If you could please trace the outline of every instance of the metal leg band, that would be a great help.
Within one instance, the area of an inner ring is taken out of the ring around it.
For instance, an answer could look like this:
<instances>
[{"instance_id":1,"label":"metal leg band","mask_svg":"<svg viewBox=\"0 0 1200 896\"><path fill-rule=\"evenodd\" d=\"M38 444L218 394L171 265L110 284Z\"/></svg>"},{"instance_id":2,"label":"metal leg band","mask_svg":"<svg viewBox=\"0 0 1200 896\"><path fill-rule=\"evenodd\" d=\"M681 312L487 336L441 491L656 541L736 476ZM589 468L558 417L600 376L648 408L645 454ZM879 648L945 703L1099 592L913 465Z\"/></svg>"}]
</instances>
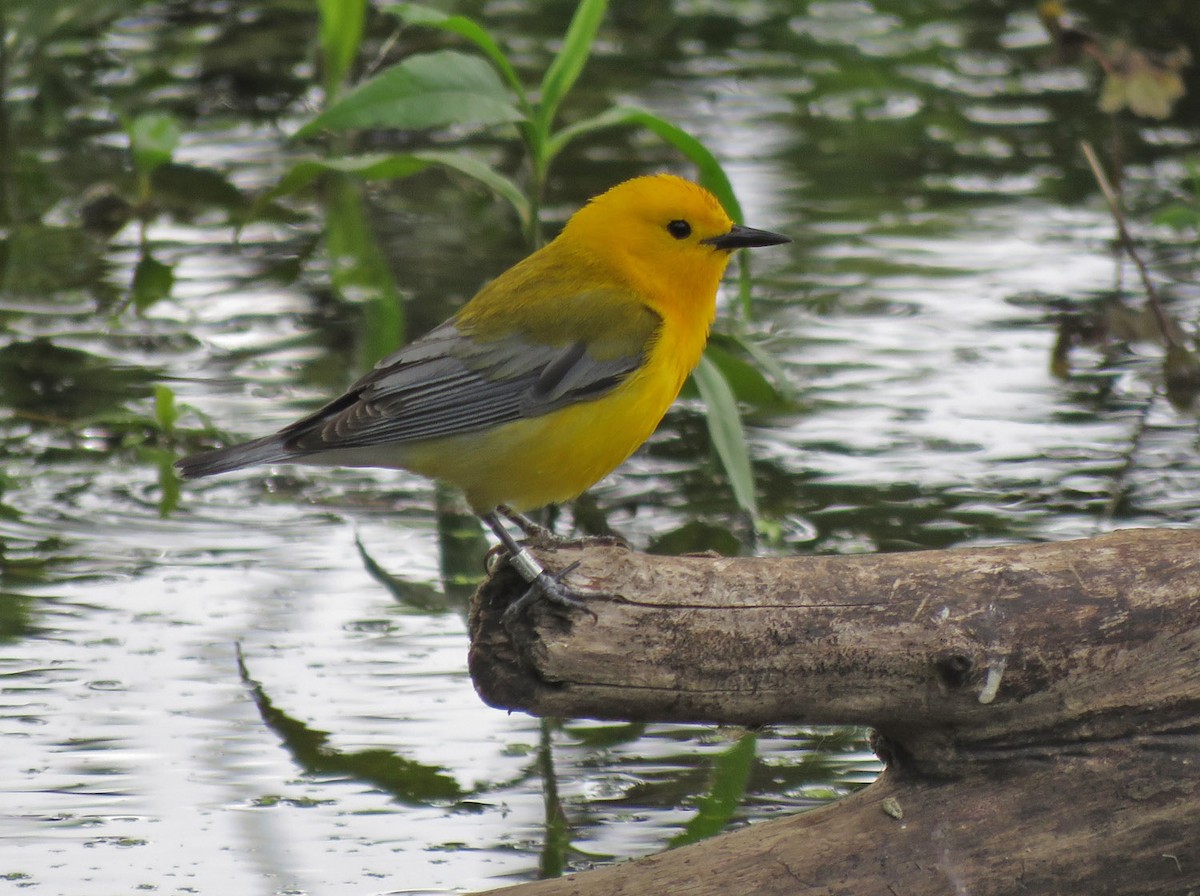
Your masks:
<instances>
[{"instance_id":1,"label":"metal leg band","mask_svg":"<svg viewBox=\"0 0 1200 896\"><path fill-rule=\"evenodd\" d=\"M510 554L509 563L525 581L532 584L541 576L545 574L545 569L529 552L526 548L522 547L516 553Z\"/></svg>"}]
</instances>

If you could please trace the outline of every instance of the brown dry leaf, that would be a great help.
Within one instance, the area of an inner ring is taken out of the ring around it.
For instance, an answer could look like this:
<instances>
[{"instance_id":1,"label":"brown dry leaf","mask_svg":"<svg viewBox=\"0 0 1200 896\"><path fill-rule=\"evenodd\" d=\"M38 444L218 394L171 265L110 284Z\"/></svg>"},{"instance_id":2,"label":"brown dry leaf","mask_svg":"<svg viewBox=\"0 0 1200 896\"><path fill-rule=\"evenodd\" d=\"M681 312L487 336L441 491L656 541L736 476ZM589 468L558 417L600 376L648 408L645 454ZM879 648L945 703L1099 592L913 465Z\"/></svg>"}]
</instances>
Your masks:
<instances>
[{"instance_id":1,"label":"brown dry leaf","mask_svg":"<svg viewBox=\"0 0 1200 896\"><path fill-rule=\"evenodd\" d=\"M1112 113L1127 108L1137 116L1159 119L1168 118L1176 101L1184 95L1184 87L1180 72L1190 61L1190 55L1185 48L1164 56L1154 56L1121 43L1114 43L1100 60L1107 70L1098 104L1101 110Z\"/></svg>"}]
</instances>

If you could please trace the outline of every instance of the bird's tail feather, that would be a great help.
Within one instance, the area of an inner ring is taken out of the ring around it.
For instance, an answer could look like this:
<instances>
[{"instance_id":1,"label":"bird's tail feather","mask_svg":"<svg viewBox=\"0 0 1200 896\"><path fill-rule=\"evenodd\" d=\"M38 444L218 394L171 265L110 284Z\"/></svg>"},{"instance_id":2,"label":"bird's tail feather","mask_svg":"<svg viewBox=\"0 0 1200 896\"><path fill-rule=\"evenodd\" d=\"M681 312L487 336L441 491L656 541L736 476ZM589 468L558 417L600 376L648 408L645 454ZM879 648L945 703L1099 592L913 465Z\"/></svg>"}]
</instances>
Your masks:
<instances>
[{"instance_id":1,"label":"bird's tail feather","mask_svg":"<svg viewBox=\"0 0 1200 896\"><path fill-rule=\"evenodd\" d=\"M244 443L193 455L177 461L175 465L184 479L193 479L231 471L254 465L282 462L292 458L293 454L284 448L282 439L276 434Z\"/></svg>"}]
</instances>

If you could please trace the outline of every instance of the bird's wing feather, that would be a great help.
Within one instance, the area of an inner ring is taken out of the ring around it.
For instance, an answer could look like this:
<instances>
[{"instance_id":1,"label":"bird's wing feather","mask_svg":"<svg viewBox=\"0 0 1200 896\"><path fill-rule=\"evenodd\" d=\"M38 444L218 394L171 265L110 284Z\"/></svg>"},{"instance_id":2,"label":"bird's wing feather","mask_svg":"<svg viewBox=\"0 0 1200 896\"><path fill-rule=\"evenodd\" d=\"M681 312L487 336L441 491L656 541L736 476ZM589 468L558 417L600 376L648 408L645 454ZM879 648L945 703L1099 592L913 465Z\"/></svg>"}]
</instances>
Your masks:
<instances>
[{"instance_id":1,"label":"bird's wing feather","mask_svg":"<svg viewBox=\"0 0 1200 896\"><path fill-rule=\"evenodd\" d=\"M631 312L627 294L588 295L589 304L605 304L620 295L615 325L582 328L563 344L547 344L516 330L481 340L454 318L385 359L341 397L281 432L285 449L296 454L417 441L466 433L550 412L578 401L594 399L612 389L642 365L661 321L654 313L637 304ZM593 322L613 317L588 315Z\"/></svg>"}]
</instances>

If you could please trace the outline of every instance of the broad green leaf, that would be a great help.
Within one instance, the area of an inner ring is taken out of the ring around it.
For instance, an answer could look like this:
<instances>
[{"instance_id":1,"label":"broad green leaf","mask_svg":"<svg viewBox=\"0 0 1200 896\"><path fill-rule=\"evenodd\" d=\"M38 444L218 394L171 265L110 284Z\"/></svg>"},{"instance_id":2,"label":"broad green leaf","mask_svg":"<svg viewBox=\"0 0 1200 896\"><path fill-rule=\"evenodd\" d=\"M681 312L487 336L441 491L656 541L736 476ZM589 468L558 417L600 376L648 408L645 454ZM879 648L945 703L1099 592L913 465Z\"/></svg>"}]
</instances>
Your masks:
<instances>
[{"instance_id":1,"label":"broad green leaf","mask_svg":"<svg viewBox=\"0 0 1200 896\"><path fill-rule=\"evenodd\" d=\"M285 195L296 193L325 173L341 173L353 175L363 180L400 179L425 170L434 165L451 169L479 181L510 203L524 228L531 213L529 201L514 182L475 157L460 153L444 151L427 151L416 153L390 154L373 154L330 159L314 158L299 161L287 172L278 185L266 194L259 202L256 207Z\"/></svg>"},{"instance_id":2,"label":"broad green leaf","mask_svg":"<svg viewBox=\"0 0 1200 896\"><path fill-rule=\"evenodd\" d=\"M136 117L127 127L132 155L135 168L143 177L147 176L158 167L170 161L181 137L181 131L177 121L170 115L163 113L147 113Z\"/></svg>"},{"instance_id":3,"label":"broad green leaf","mask_svg":"<svg viewBox=\"0 0 1200 896\"><path fill-rule=\"evenodd\" d=\"M778 391L757 367L710 340L704 355L715 364L739 401L765 408L778 408L784 405L785 401Z\"/></svg>"},{"instance_id":4,"label":"broad green leaf","mask_svg":"<svg viewBox=\"0 0 1200 896\"><path fill-rule=\"evenodd\" d=\"M710 338L709 347L726 348L731 351L744 353L749 356L758 375L765 377L767 381L767 387L773 392L777 403L790 406L794 405L795 391L788 373L779 360L759 342L752 338L748 338L736 332L730 333L713 333ZM742 397L739 392L740 399L753 401Z\"/></svg>"},{"instance_id":5,"label":"broad green leaf","mask_svg":"<svg viewBox=\"0 0 1200 896\"><path fill-rule=\"evenodd\" d=\"M323 74L327 103L335 97L349 72L359 49L365 20L366 0L317 0L320 17L320 42L324 69Z\"/></svg>"},{"instance_id":6,"label":"broad green leaf","mask_svg":"<svg viewBox=\"0 0 1200 896\"><path fill-rule=\"evenodd\" d=\"M389 128L419 130L456 125L486 126L519 121L524 117L513 103L513 97L492 67L480 57L449 50L412 56L356 87L299 130L295 137L310 136L322 130L345 130L365 128Z\"/></svg>"},{"instance_id":7,"label":"broad green leaf","mask_svg":"<svg viewBox=\"0 0 1200 896\"><path fill-rule=\"evenodd\" d=\"M468 176L482 183L508 202L516 213L523 229L529 226L532 211L532 207L529 200L519 186L511 180L477 158L462 153L430 151L414 154L418 157Z\"/></svg>"},{"instance_id":8,"label":"broad green leaf","mask_svg":"<svg viewBox=\"0 0 1200 896\"><path fill-rule=\"evenodd\" d=\"M757 738L755 734L746 732L714 761L711 789L698 802L696 815L686 824L683 831L671 839L669 845L673 847L694 843L720 833L731 819L744 797L756 754Z\"/></svg>"},{"instance_id":9,"label":"broad green leaf","mask_svg":"<svg viewBox=\"0 0 1200 896\"><path fill-rule=\"evenodd\" d=\"M165 204L195 210L215 206L227 211L232 216L244 212L249 203L246 196L224 175L217 170L173 162L169 162L155 169L150 181L156 199Z\"/></svg>"},{"instance_id":10,"label":"broad green leaf","mask_svg":"<svg viewBox=\"0 0 1200 896\"><path fill-rule=\"evenodd\" d=\"M574 741L592 750L609 749L632 743L645 735L648 726L645 722L617 723L609 725L599 725L588 723L573 725L565 721L562 728L569 733Z\"/></svg>"},{"instance_id":11,"label":"broad green leaf","mask_svg":"<svg viewBox=\"0 0 1200 896\"><path fill-rule=\"evenodd\" d=\"M427 169L432 162L419 159L410 154L371 154L336 158L309 158L298 161L290 168L277 185L273 188L259 201L258 205L300 191L321 176L328 173L341 173L350 174L364 180L400 179Z\"/></svg>"},{"instance_id":12,"label":"broad green leaf","mask_svg":"<svg viewBox=\"0 0 1200 896\"><path fill-rule=\"evenodd\" d=\"M706 420L712 442L728 478L738 504L757 522L759 516L746 437L734 394L715 363L703 355L692 376L706 409Z\"/></svg>"},{"instance_id":13,"label":"broad green leaf","mask_svg":"<svg viewBox=\"0 0 1200 896\"><path fill-rule=\"evenodd\" d=\"M476 22L464 16L448 14L434 8L414 3L398 3L381 6L381 11L396 16L406 23L435 28L459 35L472 42L485 53L517 96L529 115L527 97L519 77L506 55L489 33Z\"/></svg>"},{"instance_id":14,"label":"broad green leaf","mask_svg":"<svg viewBox=\"0 0 1200 896\"><path fill-rule=\"evenodd\" d=\"M475 157L456 152L428 151L429 152L384 155L376 154L330 159L307 159L297 162L282 179L279 184L258 201L256 208L282 196L296 193L325 173L343 173L353 175L364 180L400 179L438 165L457 171L479 181L510 203L524 228L531 212L528 200L514 182Z\"/></svg>"},{"instance_id":15,"label":"broad green leaf","mask_svg":"<svg viewBox=\"0 0 1200 896\"><path fill-rule=\"evenodd\" d=\"M559 105L579 76L589 57L595 37L606 10L608 0L581 0L572 19L564 38L562 47L546 71L541 84L538 115L540 132L547 135Z\"/></svg>"},{"instance_id":16,"label":"broad green leaf","mask_svg":"<svg viewBox=\"0 0 1200 896\"><path fill-rule=\"evenodd\" d=\"M133 303L138 310L145 310L158 301L169 295L174 283L174 275L172 267L159 261L147 252L140 260L135 270L132 283Z\"/></svg>"}]
</instances>

